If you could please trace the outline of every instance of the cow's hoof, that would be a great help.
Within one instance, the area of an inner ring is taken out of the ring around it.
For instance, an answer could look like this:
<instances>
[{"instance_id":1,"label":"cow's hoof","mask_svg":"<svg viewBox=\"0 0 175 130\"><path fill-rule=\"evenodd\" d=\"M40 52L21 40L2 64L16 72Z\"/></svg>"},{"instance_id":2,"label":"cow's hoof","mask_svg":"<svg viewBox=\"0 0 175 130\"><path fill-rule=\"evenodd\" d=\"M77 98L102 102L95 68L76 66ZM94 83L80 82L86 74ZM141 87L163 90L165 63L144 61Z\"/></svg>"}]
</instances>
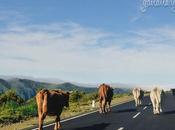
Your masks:
<instances>
[{"instance_id":1,"label":"cow's hoof","mask_svg":"<svg viewBox=\"0 0 175 130\"><path fill-rule=\"evenodd\" d=\"M158 112L153 113L156 115L157 115L161 114Z\"/></svg>"},{"instance_id":2,"label":"cow's hoof","mask_svg":"<svg viewBox=\"0 0 175 130\"><path fill-rule=\"evenodd\" d=\"M58 129L54 128L54 130L62 130L62 128L56 128Z\"/></svg>"}]
</instances>

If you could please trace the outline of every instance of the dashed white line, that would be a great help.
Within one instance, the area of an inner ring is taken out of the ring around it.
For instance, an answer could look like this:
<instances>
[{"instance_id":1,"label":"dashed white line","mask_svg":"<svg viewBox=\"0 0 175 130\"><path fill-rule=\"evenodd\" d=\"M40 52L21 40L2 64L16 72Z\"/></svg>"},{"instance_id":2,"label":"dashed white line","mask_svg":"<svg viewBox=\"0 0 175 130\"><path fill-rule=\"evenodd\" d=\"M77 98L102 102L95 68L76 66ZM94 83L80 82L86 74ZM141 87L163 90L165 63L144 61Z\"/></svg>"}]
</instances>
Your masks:
<instances>
[{"instance_id":1,"label":"dashed white line","mask_svg":"<svg viewBox=\"0 0 175 130\"><path fill-rule=\"evenodd\" d=\"M140 112L137 113L137 114L132 117L135 118L139 115L140 115Z\"/></svg>"},{"instance_id":2,"label":"dashed white line","mask_svg":"<svg viewBox=\"0 0 175 130\"><path fill-rule=\"evenodd\" d=\"M118 128L120 129L116 129L119 130L123 130L125 128L123 127Z\"/></svg>"},{"instance_id":3,"label":"dashed white line","mask_svg":"<svg viewBox=\"0 0 175 130\"><path fill-rule=\"evenodd\" d=\"M146 106L142 109L144 110L148 107Z\"/></svg>"}]
</instances>

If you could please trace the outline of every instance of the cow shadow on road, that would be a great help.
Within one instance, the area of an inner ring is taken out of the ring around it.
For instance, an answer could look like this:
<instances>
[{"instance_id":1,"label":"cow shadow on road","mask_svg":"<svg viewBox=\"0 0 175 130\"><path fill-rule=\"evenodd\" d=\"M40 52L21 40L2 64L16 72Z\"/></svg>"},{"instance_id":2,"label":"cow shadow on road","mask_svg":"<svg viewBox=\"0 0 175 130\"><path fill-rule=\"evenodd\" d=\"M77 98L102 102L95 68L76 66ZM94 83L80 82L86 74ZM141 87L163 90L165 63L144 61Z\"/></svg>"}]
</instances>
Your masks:
<instances>
[{"instance_id":1,"label":"cow shadow on road","mask_svg":"<svg viewBox=\"0 0 175 130\"><path fill-rule=\"evenodd\" d=\"M147 106L148 107L153 105L151 104L143 104L139 106L142 107L146 107Z\"/></svg>"},{"instance_id":2,"label":"cow shadow on road","mask_svg":"<svg viewBox=\"0 0 175 130\"><path fill-rule=\"evenodd\" d=\"M108 126L111 124L107 123L99 123L101 124L96 124L89 126L81 127L72 129L75 130L103 130Z\"/></svg>"},{"instance_id":3,"label":"cow shadow on road","mask_svg":"<svg viewBox=\"0 0 175 130\"><path fill-rule=\"evenodd\" d=\"M161 114L166 115L175 114L175 110L170 110L172 111L166 111Z\"/></svg>"},{"instance_id":4,"label":"cow shadow on road","mask_svg":"<svg viewBox=\"0 0 175 130\"><path fill-rule=\"evenodd\" d=\"M118 113L131 112L136 112L138 110L135 108L131 108L129 109L125 109L113 111L112 113Z\"/></svg>"}]
</instances>

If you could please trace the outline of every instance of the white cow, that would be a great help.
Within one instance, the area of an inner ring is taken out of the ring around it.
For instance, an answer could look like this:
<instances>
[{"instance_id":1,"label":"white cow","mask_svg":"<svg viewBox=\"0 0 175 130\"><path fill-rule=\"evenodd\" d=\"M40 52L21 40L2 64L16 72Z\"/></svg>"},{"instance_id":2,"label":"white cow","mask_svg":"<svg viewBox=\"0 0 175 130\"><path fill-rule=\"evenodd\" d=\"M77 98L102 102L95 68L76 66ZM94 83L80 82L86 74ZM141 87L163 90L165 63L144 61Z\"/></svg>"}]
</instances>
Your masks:
<instances>
[{"instance_id":1,"label":"white cow","mask_svg":"<svg viewBox=\"0 0 175 130\"><path fill-rule=\"evenodd\" d=\"M132 92L134 97L135 103L135 105L136 107L142 104L142 100L144 96L144 91L140 88L134 88Z\"/></svg>"},{"instance_id":2,"label":"white cow","mask_svg":"<svg viewBox=\"0 0 175 130\"><path fill-rule=\"evenodd\" d=\"M150 98L153 106L153 113L156 114L160 114L161 111L162 113L161 103L162 99L161 98L162 94L164 94L164 93L163 89L161 89L157 87L155 87L155 88L151 90L150 94Z\"/></svg>"}]
</instances>

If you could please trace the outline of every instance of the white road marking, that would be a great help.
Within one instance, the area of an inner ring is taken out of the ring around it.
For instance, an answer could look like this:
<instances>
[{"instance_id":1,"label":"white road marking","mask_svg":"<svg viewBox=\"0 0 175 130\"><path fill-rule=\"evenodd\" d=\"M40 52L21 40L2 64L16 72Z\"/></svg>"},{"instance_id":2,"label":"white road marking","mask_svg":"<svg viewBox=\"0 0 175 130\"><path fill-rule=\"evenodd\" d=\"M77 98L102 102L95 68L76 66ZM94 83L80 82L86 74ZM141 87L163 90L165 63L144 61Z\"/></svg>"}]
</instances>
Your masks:
<instances>
[{"instance_id":1,"label":"white road marking","mask_svg":"<svg viewBox=\"0 0 175 130\"><path fill-rule=\"evenodd\" d=\"M90 115L89 114L97 112L98 110L95 111L87 113L77 116L70 118L62 120L59 122L64 122L78 118L86 115ZM54 123L49 124L42 127L45 128L56 124ZM38 130L38 128L33 128L35 129L31 129L34 130Z\"/></svg>"},{"instance_id":2,"label":"white road marking","mask_svg":"<svg viewBox=\"0 0 175 130\"><path fill-rule=\"evenodd\" d=\"M142 113L138 112L137 114L132 117L135 118Z\"/></svg>"},{"instance_id":3,"label":"white road marking","mask_svg":"<svg viewBox=\"0 0 175 130\"><path fill-rule=\"evenodd\" d=\"M65 119L60 121L60 122L65 122L73 119L79 118L80 117L88 115L94 113L98 112L99 110L92 111L93 112L85 113L86 114L79 115L71 118ZM117 105L119 105L130 102L131 101L121 102L122 103L114 104L114 105L112 105L112 107L118 106ZM44 125L43 128L46 128L46 127L52 126L52 125L55 125L55 123L52 123L47 125ZM31 130L38 130L38 128L35 128ZM131 100L132 101L132 100Z\"/></svg>"},{"instance_id":4,"label":"white road marking","mask_svg":"<svg viewBox=\"0 0 175 130\"><path fill-rule=\"evenodd\" d=\"M142 109L144 110L148 107L146 106Z\"/></svg>"},{"instance_id":5,"label":"white road marking","mask_svg":"<svg viewBox=\"0 0 175 130\"><path fill-rule=\"evenodd\" d=\"M118 128L120 129L116 129L119 130L123 130L125 128L123 127Z\"/></svg>"}]
</instances>

